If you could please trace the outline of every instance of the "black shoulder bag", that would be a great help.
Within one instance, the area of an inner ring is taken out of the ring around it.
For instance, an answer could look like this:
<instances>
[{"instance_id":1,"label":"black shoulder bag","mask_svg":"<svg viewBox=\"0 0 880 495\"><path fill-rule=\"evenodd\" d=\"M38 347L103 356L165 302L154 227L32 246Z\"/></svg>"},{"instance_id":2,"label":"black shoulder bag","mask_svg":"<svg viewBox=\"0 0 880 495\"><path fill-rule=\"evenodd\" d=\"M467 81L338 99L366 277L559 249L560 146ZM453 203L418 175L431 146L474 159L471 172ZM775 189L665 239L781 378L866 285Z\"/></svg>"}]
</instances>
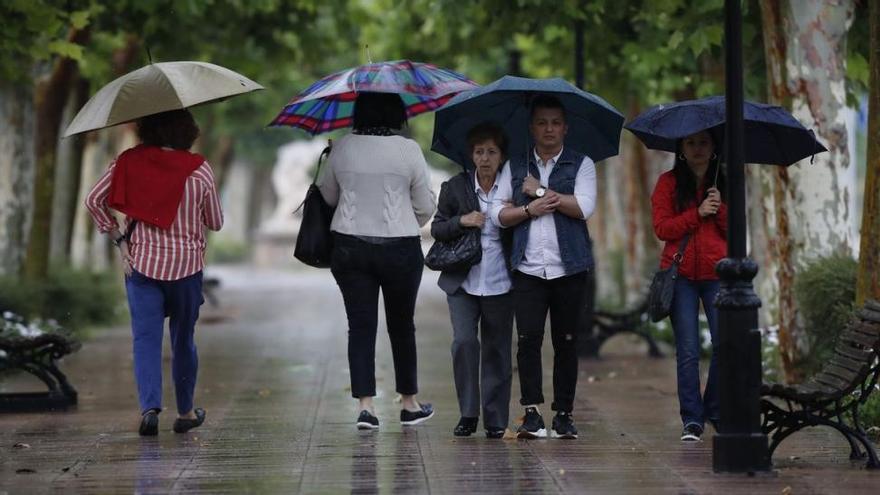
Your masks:
<instances>
[{"instance_id":1,"label":"black shoulder bag","mask_svg":"<svg viewBox=\"0 0 880 495\"><path fill-rule=\"evenodd\" d=\"M691 235L687 234L682 240L677 251L673 257L672 265L668 269L658 271L654 274L649 291L649 306L648 310L652 321L657 322L665 318L670 315L674 293L675 283L678 277L678 268L682 260L684 251Z\"/></svg>"},{"instance_id":2,"label":"black shoulder bag","mask_svg":"<svg viewBox=\"0 0 880 495\"><path fill-rule=\"evenodd\" d=\"M296 241L294 253L295 258L308 265L319 268L330 268L333 245L333 240L330 228L335 208L329 206L323 198L318 187L315 183L319 175L322 161L331 151L329 144L322 152L319 158L316 172L312 183L309 187L304 200L296 211L303 210L303 217Z\"/></svg>"}]
</instances>

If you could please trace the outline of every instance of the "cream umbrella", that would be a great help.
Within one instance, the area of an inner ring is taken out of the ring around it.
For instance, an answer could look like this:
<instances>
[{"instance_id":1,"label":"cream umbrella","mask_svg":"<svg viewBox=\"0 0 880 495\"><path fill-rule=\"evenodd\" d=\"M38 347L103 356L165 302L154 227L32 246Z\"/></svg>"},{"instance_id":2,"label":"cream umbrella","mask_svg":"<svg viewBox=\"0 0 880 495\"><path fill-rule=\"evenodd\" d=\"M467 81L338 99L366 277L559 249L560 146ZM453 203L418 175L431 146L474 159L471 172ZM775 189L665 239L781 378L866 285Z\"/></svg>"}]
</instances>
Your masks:
<instances>
[{"instance_id":1,"label":"cream umbrella","mask_svg":"<svg viewBox=\"0 0 880 495\"><path fill-rule=\"evenodd\" d=\"M261 85L233 71L211 63L192 61L177 61L150 64L120 77L103 87L86 103L66 129L63 137L112 126L157 113L184 108L262 89Z\"/></svg>"}]
</instances>

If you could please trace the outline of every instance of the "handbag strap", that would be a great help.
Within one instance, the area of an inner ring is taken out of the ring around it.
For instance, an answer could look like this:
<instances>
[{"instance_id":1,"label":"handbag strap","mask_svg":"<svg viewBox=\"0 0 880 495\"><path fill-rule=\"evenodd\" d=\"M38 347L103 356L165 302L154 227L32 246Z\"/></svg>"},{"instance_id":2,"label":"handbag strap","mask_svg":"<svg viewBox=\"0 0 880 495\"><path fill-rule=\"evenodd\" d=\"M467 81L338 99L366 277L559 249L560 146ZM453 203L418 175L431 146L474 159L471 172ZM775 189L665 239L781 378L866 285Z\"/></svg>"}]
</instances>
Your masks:
<instances>
[{"instance_id":1,"label":"handbag strap","mask_svg":"<svg viewBox=\"0 0 880 495\"><path fill-rule=\"evenodd\" d=\"M329 156L332 149L332 140L328 140L328 144L322 151L318 158L318 162L315 174L313 178L312 184L315 184L320 172L320 168L325 157Z\"/></svg>"},{"instance_id":2,"label":"handbag strap","mask_svg":"<svg viewBox=\"0 0 880 495\"><path fill-rule=\"evenodd\" d=\"M673 264L678 265L680 264L683 258L683 254L686 247L691 236L691 233L687 233L684 237L680 243L677 251L673 257Z\"/></svg>"}]
</instances>

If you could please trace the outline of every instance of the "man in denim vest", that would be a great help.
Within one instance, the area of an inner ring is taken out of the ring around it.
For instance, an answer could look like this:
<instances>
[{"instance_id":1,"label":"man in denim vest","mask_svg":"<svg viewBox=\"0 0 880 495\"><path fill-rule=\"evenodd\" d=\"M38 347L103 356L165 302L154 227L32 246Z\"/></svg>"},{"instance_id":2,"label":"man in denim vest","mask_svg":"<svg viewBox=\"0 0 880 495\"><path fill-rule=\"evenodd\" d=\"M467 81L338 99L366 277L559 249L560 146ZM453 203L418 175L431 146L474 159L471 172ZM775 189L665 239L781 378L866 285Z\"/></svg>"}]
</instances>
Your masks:
<instances>
[{"instance_id":1,"label":"man in denim vest","mask_svg":"<svg viewBox=\"0 0 880 495\"><path fill-rule=\"evenodd\" d=\"M546 317L549 310L554 353L552 410L556 411L551 430L552 438L575 439L578 433L571 416L577 380L578 366L576 348L579 321L583 306L588 273L593 269L592 247L586 223L596 204L596 175L594 163L590 158L562 145L568 129L563 104L553 96L539 95L532 100L529 129L536 146L526 156L512 153L508 166L503 168L490 218L501 227L513 230L510 260L518 337L517 357L521 390L521 403L525 408L525 419L518 431L519 438L542 438L548 435L538 406L543 403L541 350Z\"/></svg>"}]
</instances>

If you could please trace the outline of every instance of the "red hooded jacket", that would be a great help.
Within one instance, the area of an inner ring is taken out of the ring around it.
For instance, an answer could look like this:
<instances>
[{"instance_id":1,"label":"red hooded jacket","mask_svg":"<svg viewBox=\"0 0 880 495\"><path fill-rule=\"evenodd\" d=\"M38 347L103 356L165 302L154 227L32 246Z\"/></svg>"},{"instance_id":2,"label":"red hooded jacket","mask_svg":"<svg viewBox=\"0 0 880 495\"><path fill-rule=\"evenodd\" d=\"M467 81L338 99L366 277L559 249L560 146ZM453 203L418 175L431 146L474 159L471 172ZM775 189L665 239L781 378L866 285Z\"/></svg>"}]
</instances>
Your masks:
<instances>
[{"instance_id":1,"label":"red hooded jacket","mask_svg":"<svg viewBox=\"0 0 880 495\"><path fill-rule=\"evenodd\" d=\"M676 208L675 191L676 179L672 171L668 171L659 177L652 196L652 210L654 231L658 238L665 242L660 265L661 269L669 268L682 240L686 233L691 233L679 270L682 276L691 280L718 280L715 270L716 263L727 255L727 205L722 203L717 214L701 218L698 213L698 207L704 198L701 187L697 198L682 211Z\"/></svg>"}]
</instances>

